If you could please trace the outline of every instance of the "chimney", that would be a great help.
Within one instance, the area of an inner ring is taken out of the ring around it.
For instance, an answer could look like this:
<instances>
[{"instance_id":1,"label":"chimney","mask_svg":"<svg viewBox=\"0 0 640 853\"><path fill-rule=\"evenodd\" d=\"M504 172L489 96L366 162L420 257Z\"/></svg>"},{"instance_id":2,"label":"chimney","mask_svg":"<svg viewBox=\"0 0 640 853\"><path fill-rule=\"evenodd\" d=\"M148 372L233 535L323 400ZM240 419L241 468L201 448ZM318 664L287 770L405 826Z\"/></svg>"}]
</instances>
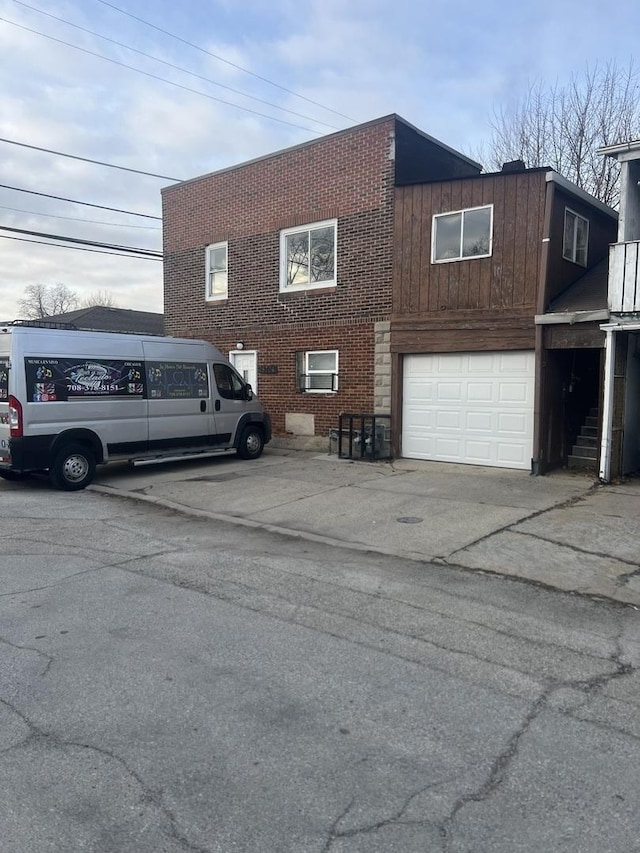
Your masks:
<instances>
[{"instance_id":1,"label":"chimney","mask_svg":"<svg viewBox=\"0 0 640 853\"><path fill-rule=\"evenodd\" d=\"M526 170L526 165L523 160L519 159L503 163L501 171L504 172L514 172Z\"/></svg>"}]
</instances>

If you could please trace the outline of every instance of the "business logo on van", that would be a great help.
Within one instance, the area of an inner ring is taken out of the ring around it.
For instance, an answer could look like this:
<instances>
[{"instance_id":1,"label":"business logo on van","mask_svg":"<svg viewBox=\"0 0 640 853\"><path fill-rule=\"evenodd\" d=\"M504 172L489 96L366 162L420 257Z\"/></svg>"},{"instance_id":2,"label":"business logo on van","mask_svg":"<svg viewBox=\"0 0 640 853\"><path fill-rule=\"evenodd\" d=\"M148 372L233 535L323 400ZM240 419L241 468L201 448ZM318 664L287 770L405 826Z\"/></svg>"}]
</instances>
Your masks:
<instances>
[{"instance_id":1,"label":"business logo on van","mask_svg":"<svg viewBox=\"0 0 640 853\"><path fill-rule=\"evenodd\" d=\"M105 396L130 397L145 397L145 390L143 365L141 361L108 360L96 359L78 361L74 359L48 359L26 358L25 364L27 387L27 401L32 402L47 402L62 401L74 398Z\"/></svg>"}]
</instances>

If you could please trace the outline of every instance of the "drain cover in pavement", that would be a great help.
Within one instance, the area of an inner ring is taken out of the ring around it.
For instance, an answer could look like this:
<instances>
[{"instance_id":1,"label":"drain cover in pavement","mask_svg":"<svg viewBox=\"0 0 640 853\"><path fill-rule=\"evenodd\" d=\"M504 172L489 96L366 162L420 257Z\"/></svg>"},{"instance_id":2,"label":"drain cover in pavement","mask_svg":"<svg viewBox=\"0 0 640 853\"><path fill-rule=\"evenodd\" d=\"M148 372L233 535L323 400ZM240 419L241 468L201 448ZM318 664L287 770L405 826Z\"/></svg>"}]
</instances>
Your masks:
<instances>
[{"instance_id":1,"label":"drain cover in pavement","mask_svg":"<svg viewBox=\"0 0 640 853\"><path fill-rule=\"evenodd\" d=\"M422 522L424 518L416 517L400 517L396 519L400 523L410 524L414 524Z\"/></svg>"}]
</instances>

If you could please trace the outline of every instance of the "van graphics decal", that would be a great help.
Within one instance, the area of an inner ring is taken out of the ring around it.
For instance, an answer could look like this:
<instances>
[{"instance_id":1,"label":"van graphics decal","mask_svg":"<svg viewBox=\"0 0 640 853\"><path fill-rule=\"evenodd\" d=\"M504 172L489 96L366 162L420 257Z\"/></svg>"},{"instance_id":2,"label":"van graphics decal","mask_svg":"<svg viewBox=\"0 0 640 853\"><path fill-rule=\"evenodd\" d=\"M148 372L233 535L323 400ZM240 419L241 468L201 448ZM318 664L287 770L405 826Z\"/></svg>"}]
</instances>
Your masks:
<instances>
[{"instance_id":1,"label":"van graphics decal","mask_svg":"<svg viewBox=\"0 0 640 853\"><path fill-rule=\"evenodd\" d=\"M0 401L8 400L8 363L0 360Z\"/></svg>"},{"instance_id":2,"label":"van graphics decal","mask_svg":"<svg viewBox=\"0 0 640 853\"><path fill-rule=\"evenodd\" d=\"M25 364L28 402L47 402L62 401L74 398L105 396L130 397L139 398L145 396L143 361L94 359L78 361L74 359L59 359L25 358Z\"/></svg>"},{"instance_id":3,"label":"van graphics decal","mask_svg":"<svg viewBox=\"0 0 640 853\"><path fill-rule=\"evenodd\" d=\"M205 363L181 362L150 362L145 362L147 378L148 395L150 399L206 398L209 396L207 368Z\"/></svg>"}]
</instances>

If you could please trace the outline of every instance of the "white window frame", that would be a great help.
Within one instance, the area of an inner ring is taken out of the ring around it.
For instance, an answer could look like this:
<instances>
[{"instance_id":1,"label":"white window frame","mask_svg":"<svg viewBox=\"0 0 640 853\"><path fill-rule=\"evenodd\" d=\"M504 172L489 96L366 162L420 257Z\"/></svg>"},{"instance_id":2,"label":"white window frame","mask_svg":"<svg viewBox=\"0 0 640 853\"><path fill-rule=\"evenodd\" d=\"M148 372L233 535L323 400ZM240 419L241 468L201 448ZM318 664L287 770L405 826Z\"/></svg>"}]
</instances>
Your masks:
<instances>
[{"instance_id":1,"label":"white window frame","mask_svg":"<svg viewBox=\"0 0 640 853\"><path fill-rule=\"evenodd\" d=\"M565 212L563 222L563 259L567 260L583 267L587 267L589 243L589 219L569 207L565 207ZM584 262L577 259L577 246L578 220L581 220L586 226L586 237ZM567 246L566 241L567 219L568 214L574 217L573 233L571 245Z\"/></svg>"},{"instance_id":2,"label":"white window frame","mask_svg":"<svg viewBox=\"0 0 640 853\"><path fill-rule=\"evenodd\" d=\"M339 351L332 349L330 350L316 350L304 352L304 364L305 386L306 386L311 375L326 376L335 376L335 384L332 380L332 384L336 387L322 389L316 388L305 387L305 393L324 394L333 394L337 392L338 388L339 366ZM331 354L335 356L335 370L330 372L326 371L311 371L309 368L309 356L316 355L326 355Z\"/></svg>"},{"instance_id":3,"label":"white window frame","mask_svg":"<svg viewBox=\"0 0 640 853\"><path fill-rule=\"evenodd\" d=\"M205 297L206 301L212 302L224 300L228 299L228 241L223 241L208 245L205 249L205 265L206 269L205 288ZM212 251L224 247L226 260L226 285L224 293L211 293L211 276L212 272L210 262L211 255Z\"/></svg>"},{"instance_id":4,"label":"white window frame","mask_svg":"<svg viewBox=\"0 0 640 853\"><path fill-rule=\"evenodd\" d=\"M431 263L436 264L465 261L488 257L492 256L494 204L487 204L474 207L451 211L447 211L433 216L432 225L431 258ZM488 252L484 254L462 255L464 232L464 218L466 213L487 208L490 212L489 237L489 248ZM441 218L461 214L460 238L459 249L460 254L457 257L436 259L436 239L437 223Z\"/></svg>"},{"instance_id":5,"label":"white window frame","mask_svg":"<svg viewBox=\"0 0 640 853\"><path fill-rule=\"evenodd\" d=\"M285 229L280 232L280 274L279 291L283 293L335 287L337 283L337 237L338 227L337 218L298 226ZM307 232L309 235L310 231L327 227L333 227L333 252L334 256L333 273L333 279L319 282L312 282L296 285L287 283L287 237L293 234Z\"/></svg>"}]
</instances>

